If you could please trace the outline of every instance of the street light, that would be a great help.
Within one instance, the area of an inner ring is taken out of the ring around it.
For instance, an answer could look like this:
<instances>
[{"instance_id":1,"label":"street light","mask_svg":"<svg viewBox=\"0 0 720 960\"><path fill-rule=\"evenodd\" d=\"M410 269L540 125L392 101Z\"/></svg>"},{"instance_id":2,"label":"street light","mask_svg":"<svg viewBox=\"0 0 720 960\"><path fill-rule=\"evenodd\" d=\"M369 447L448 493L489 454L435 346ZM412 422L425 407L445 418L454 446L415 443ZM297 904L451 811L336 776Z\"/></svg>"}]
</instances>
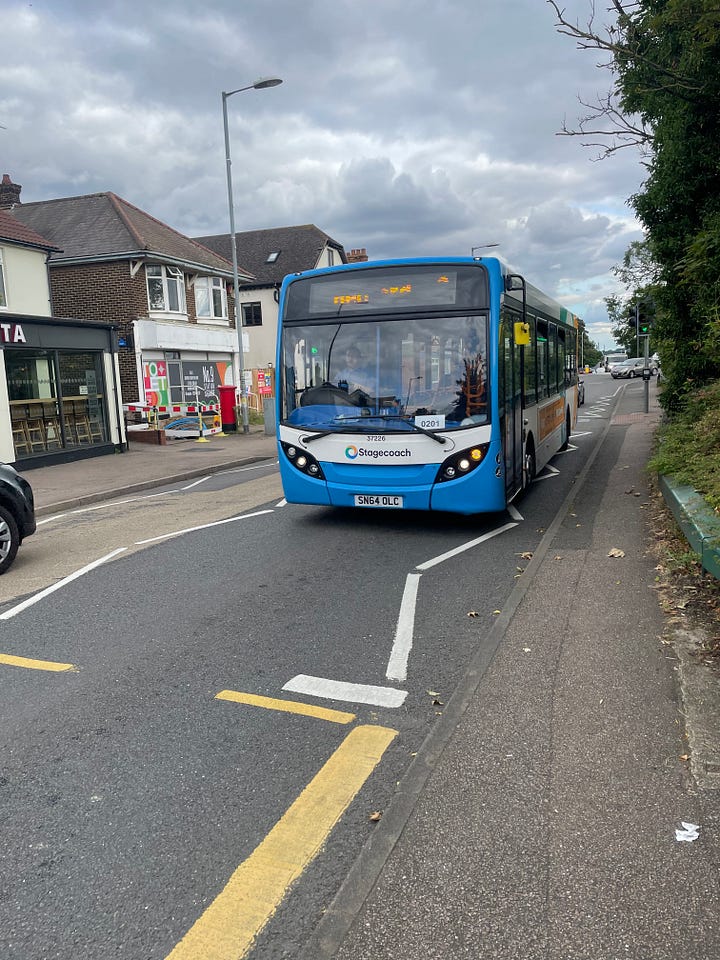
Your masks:
<instances>
[{"instance_id":1,"label":"street light","mask_svg":"<svg viewBox=\"0 0 720 960\"><path fill-rule=\"evenodd\" d=\"M247 402L244 380L244 353L242 335L242 326L239 301L239 282L236 243L229 135L227 105L227 99L237 93L253 89L263 89L279 85L284 81L277 77L267 77L258 79L252 84L227 92L222 92L222 99L228 199L234 292L235 318L238 346L239 383L240 389L240 402L243 433L249 433L249 426Z\"/></svg>"}]
</instances>

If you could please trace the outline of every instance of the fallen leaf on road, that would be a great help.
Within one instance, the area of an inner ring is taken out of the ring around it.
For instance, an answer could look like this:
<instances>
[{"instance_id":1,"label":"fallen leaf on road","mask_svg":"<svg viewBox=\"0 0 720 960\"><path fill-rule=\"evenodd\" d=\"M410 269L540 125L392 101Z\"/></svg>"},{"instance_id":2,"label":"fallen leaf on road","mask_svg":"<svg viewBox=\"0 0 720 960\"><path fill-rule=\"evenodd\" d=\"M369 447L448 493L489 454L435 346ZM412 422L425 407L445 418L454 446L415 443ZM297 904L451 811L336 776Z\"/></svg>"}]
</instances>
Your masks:
<instances>
[{"instance_id":1,"label":"fallen leaf on road","mask_svg":"<svg viewBox=\"0 0 720 960\"><path fill-rule=\"evenodd\" d=\"M382 812L379 811L375 811L369 815L369 820L373 822L377 822L381 820L382 816Z\"/></svg>"},{"instance_id":2,"label":"fallen leaf on road","mask_svg":"<svg viewBox=\"0 0 720 960\"><path fill-rule=\"evenodd\" d=\"M474 611L468 611L467 616L472 618L480 616L477 612L473 610Z\"/></svg>"},{"instance_id":3,"label":"fallen leaf on road","mask_svg":"<svg viewBox=\"0 0 720 960\"><path fill-rule=\"evenodd\" d=\"M613 548L608 552L608 557L621 558L625 557L625 552L618 548Z\"/></svg>"},{"instance_id":4,"label":"fallen leaf on road","mask_svg":"<svg viewBox=\"0 0 720 960\"><path fill-rule=\"evenodd\" d=\"M685 762L689 760L690 758L688 754L684 754L679 757L680 760Z\"/></svg>"},{"instance_id":5,"label":"fallen leaf on road","mask_svg":"<svg viewBox=\"0 0 720 960\"><path fill-rule=\"evenodd\" d=\"M493 615L498 615L502 612L499 610L494 610L493 613Z\"/></svg>"}]
</instances>

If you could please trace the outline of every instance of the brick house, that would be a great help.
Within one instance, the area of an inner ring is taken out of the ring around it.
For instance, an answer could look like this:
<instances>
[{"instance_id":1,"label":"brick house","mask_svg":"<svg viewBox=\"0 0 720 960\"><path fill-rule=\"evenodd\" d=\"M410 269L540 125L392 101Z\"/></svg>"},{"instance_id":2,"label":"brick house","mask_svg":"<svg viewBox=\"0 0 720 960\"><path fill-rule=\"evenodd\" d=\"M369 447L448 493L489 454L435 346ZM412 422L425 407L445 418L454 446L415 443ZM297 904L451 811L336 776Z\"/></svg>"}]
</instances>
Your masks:
<instances>
[{"instance_id":1,"label":"brick house","mask_svg":"<svg viewBox=\"0 0 720 960\"><path fill-rule=\"evenodd\" d=\"M48 261L54 310L65 317L80 317L117 326L121 390L124 403L161 404L191 402L217 393L219 385L237 383L238 347L232 299L232 265L223 256L178 232L111 192L27 203L20 202L20 188L6 180L16 190L4 199L17 219L61 249L52 252ZM255 278L241 267L240 279L247 283Z\"/></svg>"},{"instance_id":2,"label":"brick house","mask_svg":"<svg viewBox=\"0 0 720 960\"><path fill-rule=\"evenodd\" d=\"M365 249L355 250L347 256L343 246L313 224L257 230L236 233L236 247L238 259L255 278L241 283L239 294L243 327L247 330L247 367L258 369L274 364L278 317L278 296L281 283L286 275L317 268L352 262L367 261ZM230 233L196 238L201 243L227 259L231 259Z\"/></svg>"}]
</instances>

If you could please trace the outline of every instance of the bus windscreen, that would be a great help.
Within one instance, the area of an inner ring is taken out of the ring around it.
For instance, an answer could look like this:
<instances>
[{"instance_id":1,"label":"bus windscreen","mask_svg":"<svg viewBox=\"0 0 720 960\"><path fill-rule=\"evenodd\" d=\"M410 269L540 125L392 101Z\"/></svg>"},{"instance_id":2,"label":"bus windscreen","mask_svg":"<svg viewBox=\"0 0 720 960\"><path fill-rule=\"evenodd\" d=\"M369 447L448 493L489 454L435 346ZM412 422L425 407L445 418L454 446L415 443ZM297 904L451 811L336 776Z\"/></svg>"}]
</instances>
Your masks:
<instances>
[{"instance_id":1,"label":"bus windscreen","mask_svg":"<svg viewBox=\"0 0 720 960\"><path fill-rule=\"evenodd\" d=\"M410 312L484 309L487 305L487 274L483 268L475 265L416 264L411 266L398 266L361 269L298 279L290 284L287 295L285 319L314 318L369 314L383 315Z\"/></svg>"}]
</instances>

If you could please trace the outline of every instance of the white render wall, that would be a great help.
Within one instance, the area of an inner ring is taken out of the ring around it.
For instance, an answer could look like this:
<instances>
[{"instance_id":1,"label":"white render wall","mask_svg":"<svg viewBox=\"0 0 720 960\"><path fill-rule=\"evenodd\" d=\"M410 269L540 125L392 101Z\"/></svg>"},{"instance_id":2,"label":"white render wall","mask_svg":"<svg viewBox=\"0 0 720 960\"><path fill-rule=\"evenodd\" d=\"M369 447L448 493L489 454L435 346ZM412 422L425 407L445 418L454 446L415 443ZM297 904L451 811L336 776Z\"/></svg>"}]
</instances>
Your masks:
<instances>
[{"instance_id":1,"label":"white render wall","mask_svg":"<svg viewBox=\"0 0 720 960\"><path fill-rule=\"evenodd\" d=\"M39 316L51 316L50 294L45 251L21 247L10 244L0 244L0 248L2 252L3 272L7 302L7 311L11 313ZM5 310L0 308L0 318Z\"/></svg>"}]
</instances>

